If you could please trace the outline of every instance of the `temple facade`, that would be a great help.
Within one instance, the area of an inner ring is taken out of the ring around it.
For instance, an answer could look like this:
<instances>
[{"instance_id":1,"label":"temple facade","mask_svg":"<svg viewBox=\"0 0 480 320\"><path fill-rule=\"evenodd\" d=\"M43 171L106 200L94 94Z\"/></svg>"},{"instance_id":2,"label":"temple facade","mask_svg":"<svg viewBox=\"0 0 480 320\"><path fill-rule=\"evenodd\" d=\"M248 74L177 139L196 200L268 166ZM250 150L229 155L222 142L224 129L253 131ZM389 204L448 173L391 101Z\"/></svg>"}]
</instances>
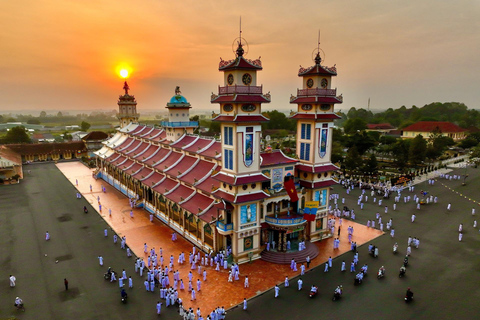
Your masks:
<instances>
[{"instance_id":1,"label":"temple facade","mask_svg":"<svg viewBox=\"0 0 480 320\"><path fill-rule=\"evenodd\" d=\"M129 197L136 198L139 205L184 237L205 251L231 248L233 262L241 263L260 258L267 242L275 242L277 251L298 250L298 241L316 241L328 236L327 221L329 190L334 183L331 172L338 169L330 161L333 120L339 117L334 113L334 104L343 102L331 85L337 69L322 66L320 56L316 57L314 66L299 71L303 84L296 97L292 97L290 103L297 104L297 111L290 116L297 121L297 158L288 157L279 150L261 150L261 124L270 120L262 114L262 104L270 102L270 93L264 93L257 74L263 68L260 59L251 60L244 57L245 53L241 37L233 59L219 62L219 70L223 75L223 83L218 89L218 94L212 94L211 103L218 104L218 113L214 114L212 120L220 122L222 137L218 140L193 134L199 123L189 120L190 104L177 87L174 95L167 104L168 121L163 121L160 126L139 125L135 98L128 94L128 83L124 85L125 94L118 101L120 128L112 138L104 142L103 148L96 152L98 169L97 175ZM307 206L316 208L315 215L306 220L303 209ZM287 192L285 185L288 181L291 186Z\"/></svg>"}]
</instances>

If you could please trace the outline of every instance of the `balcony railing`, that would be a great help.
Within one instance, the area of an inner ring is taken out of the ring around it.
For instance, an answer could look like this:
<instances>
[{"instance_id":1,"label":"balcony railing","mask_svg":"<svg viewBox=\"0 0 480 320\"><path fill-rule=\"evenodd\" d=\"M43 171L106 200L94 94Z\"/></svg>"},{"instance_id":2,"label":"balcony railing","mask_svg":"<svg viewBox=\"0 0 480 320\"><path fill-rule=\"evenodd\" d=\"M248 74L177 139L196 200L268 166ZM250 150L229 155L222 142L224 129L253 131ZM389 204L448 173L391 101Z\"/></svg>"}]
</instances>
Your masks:
<instances>
[{"instance_id":1,"label":"balcony railing","mask_svg":"<svg viewBox=\"0 0 480 320\"><path fill-rule=\"evenodd\" d=\"M262 86L239 86L235 85L233 86L219 87L219 95L226 94L262 94Z\"/></svg>"},{"instance_id":2,"label":"balcony railing","mask_svg":"<svg viewBox=\"0 0 480 320\"><path fill-rule=\"evenodd\" d=\"M167 127L198 127L199 123L196 121L180 121L176 122L162 121L161 124L162 126Z\"/></svg>"},{"instance_id":3,"label":"balcony railing","mask_svg":"<svg viewBox=\"0 0 480 320\"><path fill-rule=\"evenodd\" d=\"M328 89L316 88L312 88L310 89L297 89L297 96L336 96L336 89Z\"/></svg>"},{"instance_id":4,"label":"balcony railing","mask_svg":"<svg viewBox=\"0 0 480 320\"><path fill-rule=\"evenodd\" d=\"M225 232L232 231L233 231L233 223L226 224L222 223L224 222L218 221L216 223L217 230L218 229Z\"/></svg>"},{"instance_id":5,"label":"balcony railing","mask_svg":"<svg viewBox=\"0 0 480 320\"><path fill-rule=\"evenodd\" d=\"M287 217L277 218L271 216L267 216L266 215L265 220L267 223L271 223L277 225L297 225L302 223L305 221L303 217L285 218Z\"/></svg>"}]
</instances>

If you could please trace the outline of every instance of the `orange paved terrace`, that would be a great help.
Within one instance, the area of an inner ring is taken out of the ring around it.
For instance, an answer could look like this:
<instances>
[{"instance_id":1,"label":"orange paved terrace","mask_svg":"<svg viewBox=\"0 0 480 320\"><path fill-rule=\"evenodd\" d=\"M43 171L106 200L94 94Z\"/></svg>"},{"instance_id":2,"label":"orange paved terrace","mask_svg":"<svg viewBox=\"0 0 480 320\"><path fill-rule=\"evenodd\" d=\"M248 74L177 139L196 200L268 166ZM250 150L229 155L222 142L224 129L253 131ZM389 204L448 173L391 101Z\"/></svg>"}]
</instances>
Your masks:
<instances>
[{"instance_id":1,"label":"orange paved terrace","mask_svg":"<svg viewBox=\"0 0 480 320\"><path fill-rule=\"evenodd\" d=\"M128 198L120 192L101 179L95 180L92 175L93 171L79 162L65 162L56 165L60 170L74 186L78 179L78 189L97 211L99 210L97 199L99 195L102 206L102 212L98 212L119 236L126 236L127 244L137 256L147 258L147 254L143 254L144 243L156 249L163 248L163 256L167 262L172 253L177 262L179 254L183 251L188 261L188 253L192 251L192 244L180 236L174 244L171 240L171 234L173 230L157 219L152 224L149 220L149 213L142 209L134 209L134 219L130 218L130 208ZM244 297L248 299L271 288L276 284L283 283L285 276L292 278L301 273L291 271L289 265L277 265L260 260L256 260L251 264L240 264L240 281L228 282L228 269L217 272L211 267L207 267L207 281L202 283L201 291L197 293L197 300L192 302L188 291L179 290L180 296L184 302L184 307L201 308L202 312L209 312L218 306L223 306L227 309L243 302ZM329 256L336 257L351 249L347 237L346 226L351 225L355 229L353 239L359 246L382 234L382 232L351 221L345 221L344 230L341 234L340 249L333 251L332 237L316 243L320 250L319 256L311 261L311 268L326 262ZM178 269L186 287L188 287L188 274L190 268L188 263L181 266L175 264L174 270ZM203 278L194 270L193 286L196 290L196 278ZM249 276L250 288L244 288L244 276ZM104 194L100 189L103 184L108 191ZM112 217L108 217L108 212L111 207ZM92 184L92 192L89 191Z\"/></svg>"}]
</instances>

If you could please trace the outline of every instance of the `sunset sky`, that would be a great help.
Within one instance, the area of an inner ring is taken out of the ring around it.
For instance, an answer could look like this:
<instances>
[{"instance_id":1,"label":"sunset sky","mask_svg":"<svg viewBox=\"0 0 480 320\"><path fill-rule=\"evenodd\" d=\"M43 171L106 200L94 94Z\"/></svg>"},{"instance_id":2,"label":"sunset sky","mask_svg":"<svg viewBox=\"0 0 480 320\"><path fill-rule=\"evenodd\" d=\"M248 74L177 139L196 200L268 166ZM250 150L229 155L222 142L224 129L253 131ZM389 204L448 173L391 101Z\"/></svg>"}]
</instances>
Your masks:
<instances>
[{"instance_id":1,"label":"sunset sky","mask_svg":"<svg viewBox=\"0 0 480 320\"><path fill-rule=\"evenodd\" d=\"M300 64L305 67L312 65L312 52L317 44L318 29L321 29L321 47L326 55L324 65L337 67L338 75L333 84L344 97L342 109L366 107L370 97L372 110L450 101L464 102L469 108L480 108L480 1L462 0L427 0L407 1L385 0L258 0L254 1L160 0L16 0L2 1L0 37L0 91L1 97L0 110L113 110L124 85L115 70L122 64L132 69L129 85L138 102L138 112L164 109L166 103L174 93L175 86L180 86L183 94L192 104L193 110L217 110L219 106L210 104L210 96L223 81L218 65L221 56L224 60L233 59L232 42L238 36L240 15L242 19L243 37L250 43L247 58L255 59L261 56L264 70L259 73L259 81L272 96L272 102L263 109L292 109L288 99L302 83L297 75Z\"/></svg>"}]
</instances>

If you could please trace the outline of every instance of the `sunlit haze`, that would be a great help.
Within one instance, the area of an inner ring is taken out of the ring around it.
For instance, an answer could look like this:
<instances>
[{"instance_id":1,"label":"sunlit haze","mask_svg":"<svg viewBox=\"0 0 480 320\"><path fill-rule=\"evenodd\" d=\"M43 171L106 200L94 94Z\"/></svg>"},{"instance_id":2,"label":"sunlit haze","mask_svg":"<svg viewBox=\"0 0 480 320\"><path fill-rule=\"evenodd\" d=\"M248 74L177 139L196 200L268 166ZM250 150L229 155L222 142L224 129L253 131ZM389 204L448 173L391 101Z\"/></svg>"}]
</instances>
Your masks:
<instances>
[{"instance_id":1,"label":"sunlit haze","mask_svg":"<svg viewBox=\"0 0 480 320\"><path fill-rule=\"evenodd\" d=\"M398 1L376 0L309 0L302 1L278 0L212 1L116 0L86 1L56 0L18 0L2 2L0 37L0 92L2 96L0 110L115 110L118 96L123 93L123 78L127 77L131 92L138 101L138 111L147 110L163 111L176 86L180 86L182 93L192 105L193 110L217 110L219 106L210 104L210 96L224 80L218 70L219 59L233 59L232 43L239 33L239 18L242 17L242 34L249 44L248 58L255 59L261 56L263 67L258 80L266 92L270 91L273 101L263 109L290 110L289 98L302 83L297 74L300 65L307 67L313 64L312 51L317 47L317 31L321 30L321 47L325 53L324 66L336 66L338 74L332 85L345 97L341 109L367 107L368 99L373 110L451 101L463 102L470 108L479 108L480 95L478 71L480 67L480 2L468 0L449 1L439 0ZM128 75L119 72L123 69Z\"/></svg>"}]
</instances>

